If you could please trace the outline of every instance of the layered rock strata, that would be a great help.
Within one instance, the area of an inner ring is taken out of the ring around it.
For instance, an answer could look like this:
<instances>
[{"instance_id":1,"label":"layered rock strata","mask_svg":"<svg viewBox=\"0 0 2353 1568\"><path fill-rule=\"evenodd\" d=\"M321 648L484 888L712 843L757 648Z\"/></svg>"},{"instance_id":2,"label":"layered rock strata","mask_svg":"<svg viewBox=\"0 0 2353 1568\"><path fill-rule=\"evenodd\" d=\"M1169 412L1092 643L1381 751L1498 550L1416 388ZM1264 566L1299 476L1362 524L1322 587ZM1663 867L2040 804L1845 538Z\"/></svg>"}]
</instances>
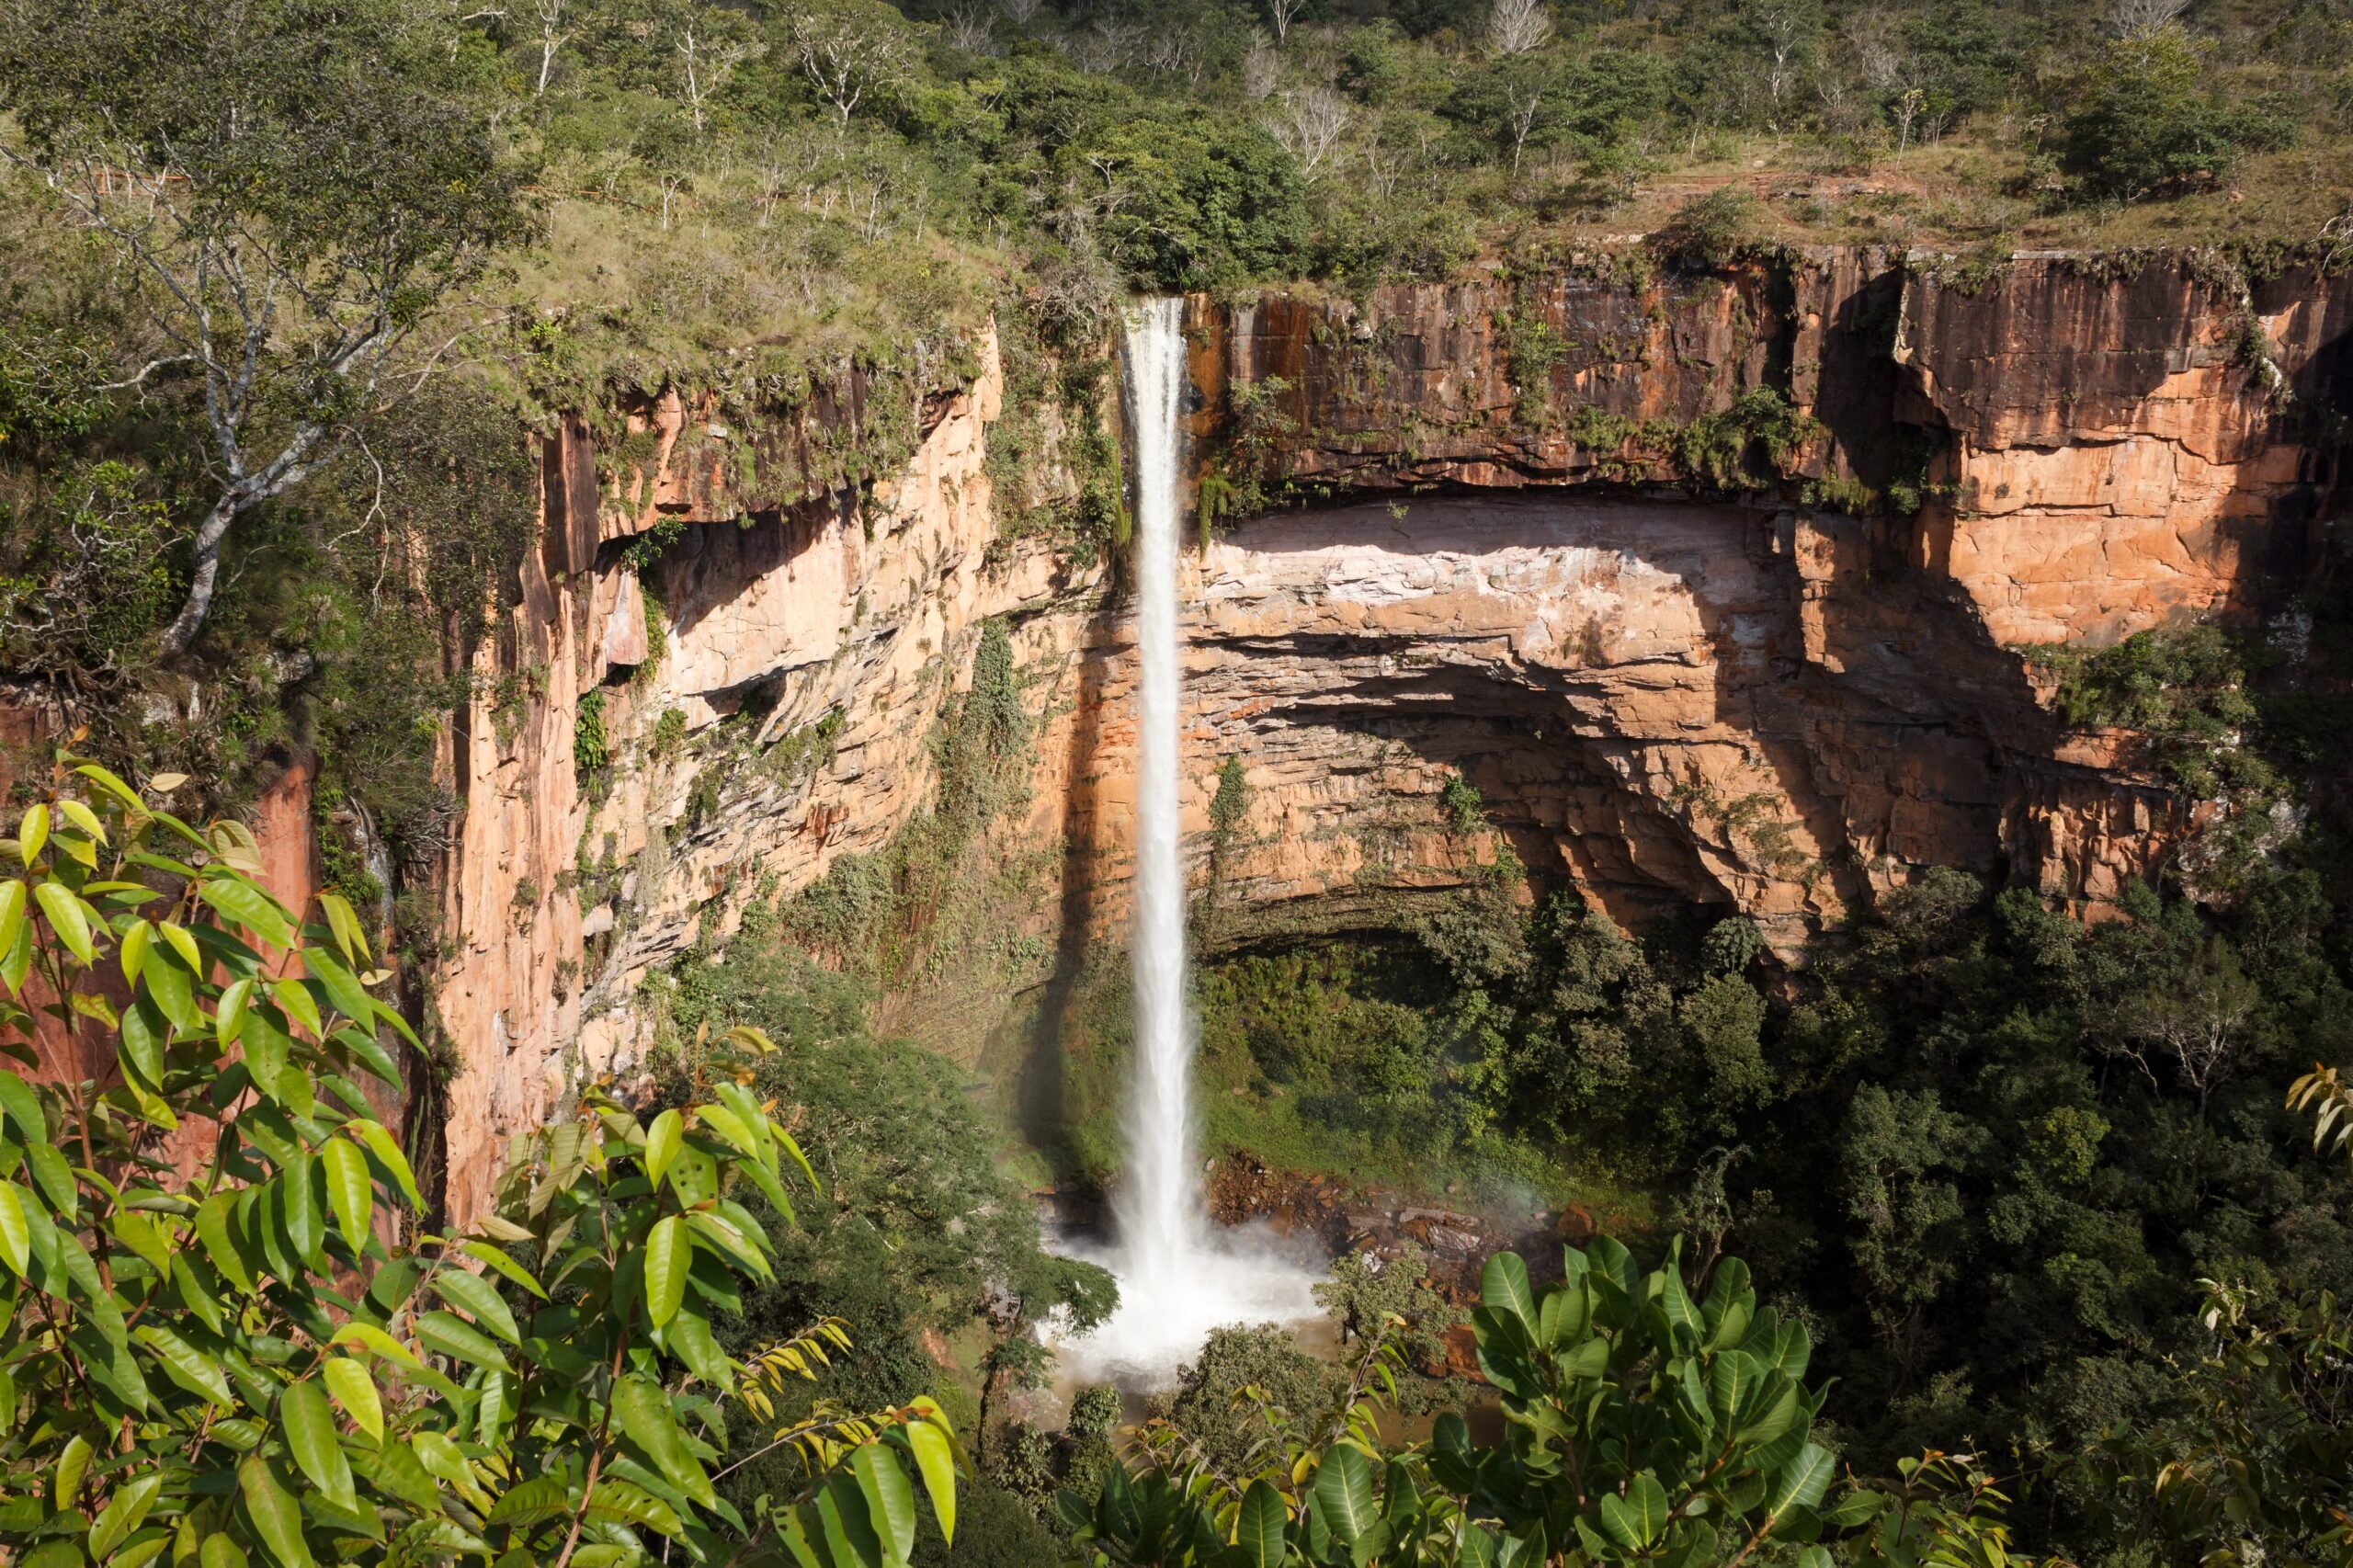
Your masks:
<instances>
[{"instance_id":1,"label":"layered rock strata","mask_svg":"<svg viewBox=\"0 0 2353 1568\"><path fill-rule=\"evenodd\" d=\"M2193 818L2120 737L2063 732L2023 653L2033 642L2099 643L2197 616L2276 617L2313 583L2342 492L2335 426L2353 314L2353 285L2303 271L2257 284L2174 260L2124 266L2040 256L1961 275L1917 259L1846 250L1695 278L1605 261L1514 282L1374 290L1367 300L1193 303L1196 451L1224 483L1246 477L1281 505L1214 538L1188 564L1188 833L1205 876L1216 768L1241 756L1250 801L1219 862L1233 935L1371 923L1475 878L1498 851L1443 804L1458 774L1540 882L1574 885L1628 923L1691 902L1751 912L1784 952L1929 865L1961 865L2098 906L2166 855ZM1007 617L1036 724L1033 787L1003 846L1045 863L1020 911L1040 950L1120 925L1132 787L1132 660L1105 572L1000 533L985 456L1002 386L993 352L910 411L915 455L885 473L823 475L810 419L856 437L857 398L738 430L674 395L642 409L626 472L575 423L546 443L543 538L451 747L467 812L444 881L455 951L438 980L438 1017L460 1063L448 1090L449 1204L463 1215L485 1200L505 1138L544 1119L587 1076L627 1068L645 1044L636 991L651 972L722 939L755 900L789 898L847 854L879 849L933 788L932 733L989 617ZM976 1039L1022 975L1001 971L959 996L957 1041ZM1733 494L1692 481L1695 447L1731 454L1756 487ZM798 451L791 493L767 497L747 479L781 446ZM634 543L684 527L658 553Z\"/></svg>"}]
</instances>

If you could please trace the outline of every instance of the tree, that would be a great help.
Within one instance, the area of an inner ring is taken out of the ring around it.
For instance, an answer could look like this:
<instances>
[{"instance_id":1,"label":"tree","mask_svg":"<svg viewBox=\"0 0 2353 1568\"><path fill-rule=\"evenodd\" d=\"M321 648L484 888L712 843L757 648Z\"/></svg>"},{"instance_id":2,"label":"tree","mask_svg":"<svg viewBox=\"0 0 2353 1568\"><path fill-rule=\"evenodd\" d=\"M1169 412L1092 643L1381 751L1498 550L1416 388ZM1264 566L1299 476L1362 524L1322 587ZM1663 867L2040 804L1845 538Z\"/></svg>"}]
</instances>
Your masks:
<instances>
[{"instance_id":1,"label":"tree","mask_svg":"<svg viewBox=\"0 0 2353 1568\"><path fill-rule=\"evenodd\" d=\"M1286 40L1291 26L1306 7L1307 0L1267 0L1269 16L1279 42Z\"/></svg>"},{"instance_id":2,"label":"tree","mask_svg":"<svg viewBox=\"0 0 2353 1568\"><path fill-rule=\"evenodd\" d=\"M1506 56L1525 53L1540 47L1552 34L1552 19L1542 0L1494 0L1484 28L1483 40L1490 52Z\"/></svg>"},{"instance_id":3,"label":"tree","mask_svg":"<svg viewBox=\"0 0 2353 1568\"><path fill-rule=\"evenodd\" d=\"M240 518L299 483L358 428L408 390L391 380L395 358L447 297L477 278L492 251L526 233L514 171L499 158L483 117L432 88L442 69L433 43L386 0L325 9L290 0L97 0L69 6L10 0L0 66L17 127L0 154L38 175L61 204L115 250L153 334L153 352L117 385L136 388L163 374L193 378L211 446L211 502L193 530L187 598L162 637L167 653L184 653L200 631L217 589L222 547Z\"/></svg>"},{"instance_id":4,"label":"tree","mask_svg":"<svg viewBox=\"0 0 2353 1568\"><path fill-rule=\"evenodd\" d=\"M1281 94L1282 112L1269 119L1274 135L1299 163L1302 172L1311 177L1338 142L1352 116L1347 102L1327 89L1316 85Z\"/></svg>"},{"instance_id":5,"label":"tree","mask_svg":"<svg viewBox=\"0 0 2353 1568\"><path fill-rule=\"evenodd\" d=\"M2226 176L2234 158L2232 116L2221 100L2207 90L2207 52L2176 22L2166 22L2149 33L2113 39L2081 82L2075 106L2063 122L2061 165L2090 195L2132 201L2165 189Z\"/></svg>"},{"instance_id":6,"label":"tree","mask_svg":"<svg viewBox=\"0 0 2353 1568\"><path fill-rule=\"evenodd\" d=\"M908 49L893 17L803 14L792 21L790 36L791 47L818 97L835 114L839 131L846 132L854 111L870 96L897 81L907 68Z\"/></svg>"},{"instance_id":7,"label":"tree","mask_svg":"<svg viewBox=\"0 0 2353 1568\"><path fill-rule=\"evenodd\" d=\"M754 1190L790 1210L786 1181L815 1181L801 1148L734 1075L771 1046L755 1030L733 1034L688 1106L643 1121L598 1083L585 1087L581 1119L520 1141L500 1186L499 1209L460 1234L424 1231L427 1207L398 1141L376 1118L361 1082L400 1080L384 1038L415 1036L369 988L382 979L350 905L327 893L305 925L256 882L254 839L231 821L199 831L156 807L177 778L135 790L98 766L63 755L15 837L23 874L0 884L0 1051L31 1063L35 1039L75 1038L95 1077L36 1086L0 1068L0 1257L14 1308L0 1329L0 1540L19 1562L190 1561L306 1568L320 1561L517 1560L590 1567L669 1557L721 1562L772 1540L807 1564L905 1560L915 1545L914 1473L952 1534L957 1453L945 1418L926 1401L866 1415L824 1404L769 1440L801 1456L802 1486L740 1512L714 1492L722 1402L740 1396L756 1415L847 1346L839 1326L824 1323L737 1362L714 1342L711 1316L770 1267L765 1234L740 1200Z\"/></svg>"},{"instance_id":8,"label":"tree","mask_svg":"<svg viewBox=\"0 0 2353 1568\"><path fill-rule=\"evenodd\" d=\"M1837 1464L1812 1432L1826 1392L1805 1384L1813 1346L1802 1325L1757 1302L1743 1263L1722 1259L1699 1297L1682 1279L1679 1244L1647 1275L1617 1242L1564 1251L1564 1280L1538 1291L1516 1254L1488 1259L1474 1322L1481 1367L1503 1402L1504 1437L1483 1448L1460 1415L1441 1415L1427 1444L1392 1446L1380 1437L1381 1391L1394 1391L1385 1337L1370 1344L1334 1401L1312 1419L1293 1421L1228 1466L1212 1462L1181 1427L1155 1421L1137 1434L1147 1462L1135 1479L1114 1469L1093 1499L1064 1490L1057 1505L1086 1564L1439 1565L1553 1562L1736 1564L1786 1549L1802 1563L1831 1560L1814 1542L1836 1535L1854 1562L2009 1562L1993 1482L1961 1456L1931 1455L1884 1489L1834 1483Z\"/></svg>"}]
</instances>

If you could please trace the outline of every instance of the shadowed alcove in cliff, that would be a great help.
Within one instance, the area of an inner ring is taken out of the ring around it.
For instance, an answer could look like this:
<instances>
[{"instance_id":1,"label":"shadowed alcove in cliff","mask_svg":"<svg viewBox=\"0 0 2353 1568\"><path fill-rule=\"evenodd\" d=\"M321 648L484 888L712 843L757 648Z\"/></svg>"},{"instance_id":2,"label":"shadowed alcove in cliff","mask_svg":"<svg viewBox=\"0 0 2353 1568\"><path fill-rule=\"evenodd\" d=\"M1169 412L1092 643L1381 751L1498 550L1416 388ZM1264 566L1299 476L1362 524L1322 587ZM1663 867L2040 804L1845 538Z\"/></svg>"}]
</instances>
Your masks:
<instances>
[{"instance_id":1,"label":"shadowed alcove in cliff","mask_svg":"<svg viewBox=\"0 0 2353 1568\"><path fill-rule=\"evenodd\" d=\"M1743 905L1790 940L1927 864L2003 870L2005 807L2021 788L2018 752L2049 748L2053 733L2016 658L1996 647L1957 597L1901 564L1899 541L1868 522L1686 501L1428 497L1256 519L1212 542L1203 558L1191 625L1189 767L1198 778L1237 752L1269 797L1241 874L1247 901L1292 906L1296 917L1345 925L1368 892L1449 883L1438 796L1456 770L1483 794L1487 817L1543 884L1575 884L1630 924L1690 904Z\"/></svg>"}]
</instances>

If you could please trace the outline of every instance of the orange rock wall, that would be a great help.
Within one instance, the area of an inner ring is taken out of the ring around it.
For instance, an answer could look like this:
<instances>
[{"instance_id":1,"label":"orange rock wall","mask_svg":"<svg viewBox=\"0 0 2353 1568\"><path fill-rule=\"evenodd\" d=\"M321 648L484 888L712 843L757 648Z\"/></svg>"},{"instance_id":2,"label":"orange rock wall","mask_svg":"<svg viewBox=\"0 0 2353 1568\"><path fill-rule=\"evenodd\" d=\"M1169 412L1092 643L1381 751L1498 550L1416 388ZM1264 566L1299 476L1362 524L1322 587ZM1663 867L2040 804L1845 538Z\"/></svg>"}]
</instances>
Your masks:
<instances>
[{"instance_id":1,"label":"orange rock wall","mask_svg":"<svg viewBox=\"0 0 2353 1568\"><path fill-rule=\"evenodd\" d=\"M1188 562L1187 832L1199 869L1218 765L1242 756L1253 798L1229 868L1230 935L1376 924L1472 876L1495 837L1451 833L1439 797L1458 771L1481 790L1495 830L1546 883L1576 885L1629 923L1691 902L1749 911L1785 952L1927 866L1952 863L2048 888L2093 909L2163 858L2192 824L2126 746L2061 732L2018 645L2096 642L2206 613L2258 618L2287 607L2322 567L2323 526L2342 502L2335 451L2311 444L2300 408L2330 407L2353 313L2353 285L2295 274L2245 291L2162 262L2126 274L2029 257L1967 290L1902 257L1844 250L1696 279L1596 263L1515 281L1192 307L1196 453L1217 459L1233 437L1233 384L1283 382L1267 481L1306 505L1238 524ZM813 449L809 409L742 431L673 396L639 412L657 438L650 472L600 475L592 434L575 421L545 444L542 539L451 743L466 816L442 881L455 950L438 980L438 1016L460 1062L445 1092L450 1208L462 1216L485 1201L506 1139L555 1112L588 1076L629 1071L648 1044L637 992L650 974L732 931L752 902L804 889L846 854L877 850L928 798L933 726L989 617L1006 617L1039 727L1030 804L995 847L1037 871L1006 894L1038 936L1070 945L1121 927L1133 790L1132 665L1124 613L1102 572L999 535L985 449L1002 389L993 345L973 375L917 409L922 444L902 471L779 497L745 489L734 447ZM1763 490L1737 498L1697 494L1652 448L1579 446L1580 406L1665 428L1718 411L1754 386L1773 386L1825 426ZM886 1002L887 1024L961 1051L1042 971ZM573 762L582 696L596 692L616 760L608 793L581 800ZM646 571L667 616L647 620L626 547L670 517L692 526ZM1926 486L1917 513L1847 517L1807 497ZM1534 395L1513 382L1531 321L1558 347ZM2285 399L2245 354L2249 323L2265 335Z\"/></svg>"}]
</instances>

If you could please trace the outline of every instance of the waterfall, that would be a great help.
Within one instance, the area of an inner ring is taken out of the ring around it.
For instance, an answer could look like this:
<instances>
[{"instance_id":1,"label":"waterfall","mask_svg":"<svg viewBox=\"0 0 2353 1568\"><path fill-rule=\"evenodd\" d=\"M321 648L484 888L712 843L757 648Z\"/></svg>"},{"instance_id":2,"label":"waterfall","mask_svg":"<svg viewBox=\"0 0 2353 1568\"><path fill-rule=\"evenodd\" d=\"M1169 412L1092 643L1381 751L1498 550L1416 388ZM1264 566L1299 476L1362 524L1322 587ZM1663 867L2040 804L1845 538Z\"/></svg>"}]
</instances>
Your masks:
<instances>
[{"instance_id":1,"label":"waterfall","mask_svg":"<svg viewBox=\"0 0 2353 1568\"><path fill-rule=\"evenodd\" d=\"M1127 1273L1139 1290L1159 1290L1193 1269L1205 1230L1189 1083L1195 1037L1188 1006L1184 875L1179 850L1179 655L1176 619L1176 568L1185 356L1181 299L1144 302L1130 317L1125 347L1133 408L1136 639L1140 677L1132 959L1135 1007L1136 1074L1127 1112L1129 1166L1118 1210Z\"/></svg>"},{"instance_id":2,"label":"waterfall","mask_svg":"<svg viewBox=\"0 0 2353 1568\"><path fill-rule=\"evenodd\" d=\"M1271 1255L1263 1237L1211 1237L1203 1195L1190 1078L1197 1035L1188 1003L1185 873L1181 856L1182 710L1177 564L1181 523L1182 414L1188 378L1181 298L1141 302L1130 313L1125 342L1133 471L1135 631L1139 678L1133 924L1131 940L1135 1004L1135 1074L1126 1112L1128 1163L1115 1204L1120 1244L1107 1261L1119 1277L1122 1302L1117 1314L1095 1334L1065 1348L1083 1371L1128 1381L1164 1381L1196 1353L1211 1328L1231 1322L1295 1321L1314 1314L1307 1272Z\"/></svg>"}]
</instances>

